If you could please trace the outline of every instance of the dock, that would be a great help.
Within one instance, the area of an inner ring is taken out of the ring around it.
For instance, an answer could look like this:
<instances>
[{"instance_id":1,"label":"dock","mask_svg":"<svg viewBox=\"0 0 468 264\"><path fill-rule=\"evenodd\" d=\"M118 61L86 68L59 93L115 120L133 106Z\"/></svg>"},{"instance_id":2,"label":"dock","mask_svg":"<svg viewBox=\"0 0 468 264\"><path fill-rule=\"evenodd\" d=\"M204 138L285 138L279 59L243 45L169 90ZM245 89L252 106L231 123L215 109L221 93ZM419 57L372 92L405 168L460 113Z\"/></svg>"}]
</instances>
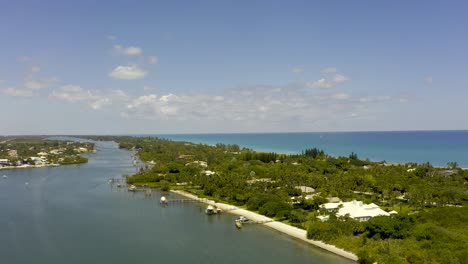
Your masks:
<instances>
[{"instance_id":1,"label":"dock","mask_svg":"<svg viewBox=\"0 0 468 264\"><path fill-rule=\"evenodd\" d=\"M274 220L270 220L256 221L250 220L246 222L243 222L243 224L263 224L267 223L274 222Z\"/></svg>"},{"instance_id":2,"label":"dock","mask_svg":"<svg viewBox=\"0 0 468 264\"><path fill-rule=\"evenodd\" d=\"M199 201L192 199L171 199L167 200L167 203L178 203L193 202L199 202Z\"/></svg>"}]
</instances>

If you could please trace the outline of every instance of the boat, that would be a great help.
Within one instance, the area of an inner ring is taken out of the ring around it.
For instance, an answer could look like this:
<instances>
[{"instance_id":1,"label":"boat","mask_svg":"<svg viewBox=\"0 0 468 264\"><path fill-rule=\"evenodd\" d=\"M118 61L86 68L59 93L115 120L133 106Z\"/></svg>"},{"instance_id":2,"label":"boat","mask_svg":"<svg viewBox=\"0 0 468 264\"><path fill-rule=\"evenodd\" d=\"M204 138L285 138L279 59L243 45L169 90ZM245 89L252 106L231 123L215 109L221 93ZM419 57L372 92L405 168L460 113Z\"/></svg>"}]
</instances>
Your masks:
<instances>
[{"instance_id":1,"label":"boat","mask_svg":"<svg viewBox=\"0 0 468 264\"><path fill-rule=\"evenodd\" d=\"M243 216L241 216L235 220L235 226L240 229L244 223L246 223L250 221L249 219Z\"/></svg>"},{"instance_id":2,"label":"boat","mask_svg":"<svg viewBox=\"0 0 468 264\"><path fill-rule=\"evenodd\" d=\"M9 178L5 175L3 175L3 178L5 179Z\"/></svg>"},{"instance_id":3,"label":"boat","mask_svg":"<svg viewBox=\"0 0 468 264\"><path fill-rule=\"evenodd\" d=\"M240 217L235 220L238 221L242 223L246 223L251 220L249 219L244 216L238 216Z\"/></svg>"},{"instance_id":4,"label":"boat","mask_svg":"<svg viewBox=\"0 0 468 264\"><path fill-rule=\"evenodd\" d=\"M216 208L211 205L208 205L208 206L205 211L207 215L217 214L215 213L217 213Z\"/></svg>"},{"instance_id":5,"label":"boat","mask_svg":"<svg viewBox=\"0 0 468 264\"><path fill-rule=\"evenodd\" d=\"M132 191L133 192L137 191L137 187L135 185L131 185L128 189L128 191Z\"/></svg>"},{"instance_id":6,"label":"boat","mask_svg":"<svg viewBox=\"0 0 468 264\"><path fill-rule=\"evenodd\" d=\"M168 202L165 196L162 196L160 200L160 204L167 204Z\"/></svg>"}]
</instances>

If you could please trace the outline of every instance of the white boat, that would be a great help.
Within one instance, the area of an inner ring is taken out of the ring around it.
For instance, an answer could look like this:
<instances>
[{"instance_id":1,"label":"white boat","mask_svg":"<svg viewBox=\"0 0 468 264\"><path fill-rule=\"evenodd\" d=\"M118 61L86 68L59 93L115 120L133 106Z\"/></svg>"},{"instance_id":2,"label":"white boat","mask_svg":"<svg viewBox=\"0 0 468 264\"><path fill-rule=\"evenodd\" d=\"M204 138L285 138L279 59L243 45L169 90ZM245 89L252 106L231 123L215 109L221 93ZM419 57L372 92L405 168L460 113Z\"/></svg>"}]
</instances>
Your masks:
<instances>
[{"instance_id":1,"label":"white boat","mask_svg":"<svg viewBox=\"0 0 468 264\"><path fill-rule=\"evenodd\" d=\"M162 196L160 200L160 204L167 204L168 202L165 196Z\"/></svg>"},{"instance_id":2,"label":"white boat","mask_svg":"<svg viewBox=\"0 0 468 264\"><path fill-rule=\"evenodd\" d=\"M242 223L247 223L245 222L251 221L249 219L243 216L241 216L237 219L235 220L238 221Z\"/></svg>"},{"instance_id":3,"label":"white boat","mask_svg":"<svg viewBox=\"0 0 468 264\"><path fill-rule=\"evenodd\" d=\"M3 175L3 178L5 179L9 178L5 175Z\"/></svg>"},{"instance_id":4,"label":"white boat","mask_svg":"<svg viewBox=\"0 0 468 264\"><path fill-rule=\"evenodd\" d=\"M249 219L243 216L241 216L235 220L235 226L240 229L241 228L243 223L246 223L250 221Z\"/></svg>"},{"instance_id":5,"label":"white boat","mask_svg":"<svg viewBox=\"0 0 468 264\"><path fill-rule=\"evenodd\" d=\"M212 205L208 205L208 206L205 211L207 213L205 214L211 215L217 213L216 209Z\"/></svg>"},{"instance_id":6,"label":"white boat","mask_svg":"<svg viewBox=\"0 0 468 264\"><path fill-rule=\"evenodd\" d=\"M137 191L137 187L135 185L131 185L128 189L128 191L132 191L133 192Z\"/></svg>"}]
</instances>

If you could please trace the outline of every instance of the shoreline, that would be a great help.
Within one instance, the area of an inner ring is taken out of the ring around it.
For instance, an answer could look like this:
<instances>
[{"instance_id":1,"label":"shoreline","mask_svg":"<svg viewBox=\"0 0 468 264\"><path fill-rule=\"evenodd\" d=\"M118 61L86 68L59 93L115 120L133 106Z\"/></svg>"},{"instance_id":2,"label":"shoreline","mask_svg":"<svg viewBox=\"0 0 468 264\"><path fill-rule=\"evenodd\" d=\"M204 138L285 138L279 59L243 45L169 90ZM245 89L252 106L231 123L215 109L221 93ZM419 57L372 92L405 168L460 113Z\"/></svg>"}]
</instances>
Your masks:
<instances>
[{"instance_id":1,"label":"shoreline","mask_svg":"<svg viewBox=\"0 0 468 264\"><path fill-rule=\"evenodd\" d=\"M258 147L249 147L244 145L240 143L234 143L224 142L219 140L215 142L210 142L201 140L197 140L182 138L173 139L169 136L179 136L200 135L198 134L165 134L161 135L152 135L158 138L166 139L177 142L188 142L194 144L201 144L205 145L214 146L219 143L226 144L235 144L242 148L246 148L256 152L261 152L268 153L273 152L282 155L300 155L302 151L285 150L277 149L273 149ZM360 157L361 160L369 159L369 161L376 163L384 163L394 165L401 165L411 163L423 164L425 161L416 162L411 160L401 161L394 161L383 159L378 160L376 159L371 159L368 157ZM430 162L431 165L436 168L446 168L445 162L441 164L433 162ZM359 131L364 133L371 132L408 132L406 131ZM336 158L344 155L334 154L326 152L328 156ZM468 170L468 164L461 164L459 168L464 170ZM247 134L284 134L282 133L244 133ZM446 130L449 131L466 131L464 130ZM320 132L303 132L306 133L322 133ZM228 134L239 134L237 133L225 133ZM210 132L205 135L212 135ZM343 132L344 134L349 132ZM421 132L419 131L413 131L416 132ZM337 132L336 133L342 133L342 132ZM359 152L356 153L359 155ZM329 132L334 133L336 132Z\"/></svg>"},{"instance_id":2,"label":"shoreline","mask_svg":"<svg viewBox=\"0 0 468 264\"><path fill-rule=\"evenodd\" d=\"M353 253L337 247L336 246L319 241L307 239L307 231L296 227L292 226L276 221L271 218L258 214L254 212L231 205L223 203L218 203L214 201L207 198L200 198L193 194L184 191L178 190L169 190L173 193L211 205L215 206L228 213L244 216L254 221L270 221L261 225L269 227L289 236L293 238L298 239L312 245L350 260L358 261L358 257Z\"/></svg>"},{"instance_id":3,"label":"shoreline","mask_svg":"<svg viewBox=\"0 0 468 264\"><path fill-rule=\"evenodd\" d=\"M52 167L58 167L63 165L57 164L47 164L45 165L28 165L12 166L8 166L0 167L0 170L5 170L20 169L35 168Z\"/></svg>"}]
</instances>

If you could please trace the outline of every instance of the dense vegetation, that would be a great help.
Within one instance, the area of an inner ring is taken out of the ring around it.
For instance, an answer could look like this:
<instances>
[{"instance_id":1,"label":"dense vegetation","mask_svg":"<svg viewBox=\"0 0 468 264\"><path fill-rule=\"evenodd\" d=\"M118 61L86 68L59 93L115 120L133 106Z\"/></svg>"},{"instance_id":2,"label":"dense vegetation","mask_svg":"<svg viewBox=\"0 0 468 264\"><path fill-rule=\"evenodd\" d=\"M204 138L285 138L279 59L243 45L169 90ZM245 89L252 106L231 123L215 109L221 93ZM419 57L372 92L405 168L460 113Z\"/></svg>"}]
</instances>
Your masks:
<instances>
[{"instance_id":1,"label":"dense vegetation","mask_svg":"<svg viewBox=\"0 0 468 264\"><path fill-rule=\"evenodd\" d=\"M389 164L359 159L355 152L346 157L330 157L321 150L314 148L304 150L302 154L290 155L257 152L234 145L219 144L212 146L152 138L120 137L94 137L94 139L116 140L122 148L136 149L141 159L150 164L135 175L127 177L127 183L168 188L182 188L193 193L240 206L308 230L308 237L327 242L357 253L362 263L467 263L468 233L467 209L468 193L468 172L458 168L456 163L449 163L447 168L436 168L428 164ZM320 222L315 216L323 213L316 210L331 197L338 197L346 201L354 199L376 203L387 211L396 210L398 215L391 217L376 217L367 222L359 222L348 217L337 218L334 213L330 213L330 221ZM312 194L303 194L297 186L307 186L316 189Z\"/></svg>"},{"instance_id":2,"label":"dense vegetation","mask_svg":"<svg viewBox=\"0 0 468 264\"><path fill-rule=\"evenodd\" d=\"M357 253L361 263L468 263L468 211L467 207L441 207L428 209L412 214L402 214L392 217L378 216L366 222L360 222L349 218L345 219L339 219L333 218L325 222L314 222L308 224L308 237L314 239L327 242Z\"/></svg>"}]
</instances>

